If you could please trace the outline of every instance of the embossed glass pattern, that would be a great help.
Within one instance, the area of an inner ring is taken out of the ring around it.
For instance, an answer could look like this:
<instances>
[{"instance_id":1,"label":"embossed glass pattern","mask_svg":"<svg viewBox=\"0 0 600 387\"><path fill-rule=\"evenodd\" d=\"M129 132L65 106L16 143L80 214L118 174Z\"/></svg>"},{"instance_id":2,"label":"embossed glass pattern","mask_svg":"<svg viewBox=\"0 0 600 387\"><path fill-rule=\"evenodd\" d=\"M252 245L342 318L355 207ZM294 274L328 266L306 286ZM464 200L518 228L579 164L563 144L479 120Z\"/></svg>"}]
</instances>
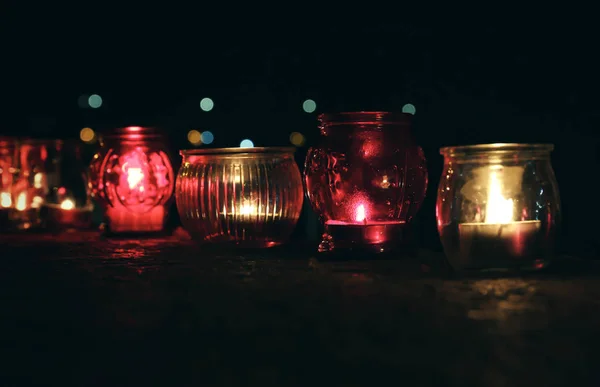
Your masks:
<instances>
[{"instance_id":1,"label":"embossed glass pattern","mask_svg":"<svg viewBox=\"0 0 600 387\"><path fill-rule=\"evenodd\" d=\"M175 194L178 211L183 225L195 240L202 242L228 243L243 247L272 247L287 241L299 218L303 201L303 192L301 176L293 157L294 148L230 148L228 149L184 150L180 152L183 157L182 164L178 174Z\"/></svg>"},{"instance_id":2,"label":"embossed glass pattern","mask_svg":"<svg viewBox=\"0 0 600 387\"><path fill-rule=\"evenodd\" d=\"M401 242L404 228L417 212L425 196L427 185L426 161L422 149L414 142L410 130L411 116L407 114L380 112L359 112L323 115L319 116L321 137L318 145L310 149L306 159L304 176L308 197L313 208L327 227L318 251L331 251L338 248L366 248L376 252L389 250Z\"/></svg>"},{"instance_id":3,"label":"embossed glass pattern","mask_svg":"<svg viewBox=\"0 0 600 387\"><path fill-rule=\"evenodd\" d=\"M92 161L90 167L90 186L93 197L97 198L104 211L107 231L111 233L135 233L158 232L164 229L168 213L167 206L171 198L175 183L175 177L166 145L166 138L159 129L144 127L127 127L110 131L101 136L101 148Z\"/></svg>"}]
</instances>

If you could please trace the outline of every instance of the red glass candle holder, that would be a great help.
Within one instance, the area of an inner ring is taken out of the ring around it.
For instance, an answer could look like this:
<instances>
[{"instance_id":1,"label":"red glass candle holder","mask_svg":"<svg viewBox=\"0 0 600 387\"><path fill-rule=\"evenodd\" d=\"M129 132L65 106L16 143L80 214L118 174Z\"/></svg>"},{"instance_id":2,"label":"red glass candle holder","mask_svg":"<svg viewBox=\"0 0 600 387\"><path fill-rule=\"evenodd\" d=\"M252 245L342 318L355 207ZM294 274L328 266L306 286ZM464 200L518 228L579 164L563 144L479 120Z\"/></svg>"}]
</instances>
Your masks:
<instances>
[{"instance_id":1,"label":"red glass candle holder","mask_svg":"<svg viewBox=\"0 0 600 387\"><path fill-rule=\"evenodd\" d=\"M314 210L325 224L325 234L319 248L319 252L330 252L349 249L376 252L386 252L402 245L406 226L418 211L425 196L428 181L425 157L422 150L413 140L410 131L411 115L400 113L376 112L355 112L351 113L325 114L319 116L321 137L320 143L308 151L304 173L307 195Z\"/></svg>"},{"instance_id":2,"label":"red glass candle holder","mask_svg":"<svg viewBox=\"0 0 600 387\"><path fill-rule=\"evenodd\" d=\"M175 180L172 166L166 146L166 138L160 130L154 128L132 126L113 130L102 135L100 140L101 148L91 161L89 182L92 196L98 199L104 210L106 231L111 234L160 232L164 230L168 211L167 206L172 196Z\"/></svg>"},{"instance_id":3,"label":"red glass candle holder","mask_svg":"<svg viewBox=\"0 0 600 387\"><path fill-rule=\"evenodd\" d=\"M9 221L9 211L13 206L12 189L15 166L17 143L16 138L0 137L0 230L8 229Z\"/></svg>"}]
</instances>

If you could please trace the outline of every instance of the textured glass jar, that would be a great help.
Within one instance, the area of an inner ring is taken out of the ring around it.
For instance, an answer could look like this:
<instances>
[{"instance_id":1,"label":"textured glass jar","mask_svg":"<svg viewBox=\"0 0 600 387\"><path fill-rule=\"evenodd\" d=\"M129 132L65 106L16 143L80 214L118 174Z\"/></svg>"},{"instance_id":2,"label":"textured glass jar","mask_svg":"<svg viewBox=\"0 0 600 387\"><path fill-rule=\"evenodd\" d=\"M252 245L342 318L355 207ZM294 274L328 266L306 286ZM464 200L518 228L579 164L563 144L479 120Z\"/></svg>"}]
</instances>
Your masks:
<instances>
[{"instance_id":1,"label":"textured glass jar","mask_svg":"<svg viewBox=\"0 0 600 387\"><path fill-rule=\"evenodd\" d=\"M91 227L93 206L91 199L87 173L87 163L83 163L80 143L73 140L59 143L48 149L49 157L53 161L47 167L49 192L42 207L42 217L46 227L52 229L67 229L71 228L82 229Z\"/></svg>"},{"instance_id":2,"label":"textured glass jar","mask_svg":"<svg viewBox=\"0 0 600 387\"><path fill-rule=\"evenodd\" d=\"M304 177L308 197L314 210L325 224L325 234L319 248L320 253L343 249L364 250L372 252L387 252L402 244L405 228L420 208L426 193L428 177L425 158L422 150L414 141L410 131L412 115L401 113L375 112L357 112L353 113L325 114L319 116L321 137L319 144L309 150L306 159Z\"/></svg>"},{"instance_id":3,"label":"textured glass jar","mask_svg":"<svg viewBox=\"0 0 600 387\"><path fill-rule=\"evenodd\" d=\"M292 233L300 215L303 201L303 192L301 176L293 155L295 148L224 148L226 149L183 150L179 153L183 156L182 165L178 174L175 194L178 211L183 225L193 238L200 242L230 243L242 247L271 247L284 243Z\"/></svg>"},{"instance_id":4,"label":"textured glass jar","mask_svg":"<svg viewBox=\"0 0 600 387\"><path fill-rule=\"evenodd\" d=\"M168 212L168 206L174 188L175 178L166 143L166 138L160 130L146 127L130 126L103 133L100 138L101 147L91 162L89 173L89 181L92 197L97 198L104 211L106 231L111 234L132 233L148 233L164 231Z\"/></svg>"},{"instance_id":5,"label":"textured glass jar","mask_svg":"<svg viewBox=\"0 0 600 387\"><path fill-rule=\"evenodd\" d=\"M16 138L0 137L0 230L5 230L8 226L9 209L13 207L12 189L16 160L17 140Z\"/></svg>"},{"instance_id":6,"label":"textured glass jar","mask_svg":"<svg viewBox=\"0 0 600 387\"><path fill-rule=\"evenodd\" d=\"M560 220L560 202L558 186L550 160L550 152L554 149L552 144L484 144L441 148L440 152L444 157L444 166L438 189L436 209L437 226L445 253L451 265L457 270L487 270L542 269L554 255L556 235Z\"/></svg>"},{"instance_id":7,"label":"textured glass jar","mask_svg":"<svg viewBox=\"0 0 600 387\"><path fill-rule=\"evenodd\" d=\"M58 140L24 139L19 141L16 156L12 190L12 206L9 212L9 217L11 228L21 230L40 227L42 223L40 212L42 206L49 192L49 179L53 179L48 169L55 163L51 149L61 146L62 141Z\"/></svg>"}]
</instances>

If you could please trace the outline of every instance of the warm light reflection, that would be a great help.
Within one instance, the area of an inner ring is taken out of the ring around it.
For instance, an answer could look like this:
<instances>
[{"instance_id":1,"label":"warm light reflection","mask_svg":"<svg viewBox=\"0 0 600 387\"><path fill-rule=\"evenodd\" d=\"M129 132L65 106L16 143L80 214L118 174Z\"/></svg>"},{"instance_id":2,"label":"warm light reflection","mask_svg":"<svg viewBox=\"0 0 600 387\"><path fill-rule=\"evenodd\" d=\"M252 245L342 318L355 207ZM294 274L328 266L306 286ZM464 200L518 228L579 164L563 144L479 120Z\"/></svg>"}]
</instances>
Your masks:
<instances>
[{"instance_id":1,"label":"warm light reflection","mask_svg":"<svg viewBox=\"0 0 600 387\"><path fill-rule=\"evenodd\" d=\"M502 195L502 185L496 171L491 171L490 176L490 180L488 190L488 195L486 209L485 223L492 224L506 224L513 221L513 200L504 198Z\"/></svg>"},{"instance_id":2,"label":"warm light reflection","mask_svg":"<svg viewBox=\"0 0 600 387\"><path fill-rule=\"evenodd\" d=\"M240 207L240 211L239 211L241 215L255 215L257 214L257 210L256 206L249 204L245 204Z\"/></svg>"},{"instance_id":3,"label":"warm light reflection","mask_svg":"<svg viewBox=\"0 0 600 387\"><path fill-rule=\"evenodd\" d=\"M0 206L6 208L8 208L12 206L12 198L10 193L6 192L1 192L0 195Z\"/></svg>"},{"instance_id":4,"label":"warm light reflection","mask_svg":"<svg viewBox=\"0 0 600 387\"><path fill-rule=\"evenodd\" d=\"M42 173L36 173L34 176L34 182L33 184L35 189L41 189L43 186L43 177L44 177Z\"/></svg>"},{"instance_id":5,"label":"warm light reflection","mask_svg":"<svg viewBox=\"0 0 600 387\"><path fill-rule=\"evenodd\" d=\"M69 199L65 199L65 200L61 202L60 207L61 209L66 210L71 210L75 208L75 203L71 200Z\"/></svg>"},{"instance_id":6,"label":"warm light reflection","mask_svg":"<svg viewBox=\"0 0 600 387\"><path fill-rule=\"evenodd\" d=\"M362 222L366 220L366 213L365 208L363 204L361 204L357 206L355 216L355 221L358 222Z\"/></svg>"},{"instance_id":7,"label":"warm light reflection","mask_svg":"<svg viewBox=\"0 0 600 387\"><path fill-rule=\"evenodd\" d=\"M17 197L17 199L15 205L15 209L19 211L23 211L27 209L27 197L25 192L21 192Z\"/></svg>"}]
</instances>

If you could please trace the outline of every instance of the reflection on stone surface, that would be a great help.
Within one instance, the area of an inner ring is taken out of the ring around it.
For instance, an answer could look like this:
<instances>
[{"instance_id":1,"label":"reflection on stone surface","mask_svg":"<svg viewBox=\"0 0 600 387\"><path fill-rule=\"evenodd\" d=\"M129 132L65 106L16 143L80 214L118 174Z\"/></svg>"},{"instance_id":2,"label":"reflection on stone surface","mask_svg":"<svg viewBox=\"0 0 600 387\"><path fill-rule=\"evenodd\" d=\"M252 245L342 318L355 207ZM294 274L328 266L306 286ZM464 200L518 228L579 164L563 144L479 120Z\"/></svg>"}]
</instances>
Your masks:
<instances>
[{"instance_id":1,"label":"reflection on stone surface","mask_svg":"<svg viewBox=\"0 0 600 387\"><path fill-rule=\"evenodd\" d=\"M48 364L51 369L64 371L65 363L84 385L108 385L111 375L126 374L138 383L172 384L174 375L180 380L214 380L217 386L229 377L234 384L243 379L259 383L270 377L280 385L308 385L316 373L335 384L360 385L392 380L420 385L562 385L588 382L596 367L590 360L596 349L600 316L593 307L600 298L599 270L587 267L586 274L571 274L570 278L546 276L493 279L445 279L436 274L435 255L421 250L419 257L427 260L432 272L423 274L419 261L319 262L293 249L245 254L205 253L202 248L174 237L145 240L110 240L81 234L75 235L17 237L2 240L3 269L0 273L0 294L4 294L0 330L7 338L5 348L13 352L12 359L28 359L29 364ZM44 352L32 351L37 347L50 348ZM309 360L311 373L305 372Z\"/></svg>"}]
</instances>

